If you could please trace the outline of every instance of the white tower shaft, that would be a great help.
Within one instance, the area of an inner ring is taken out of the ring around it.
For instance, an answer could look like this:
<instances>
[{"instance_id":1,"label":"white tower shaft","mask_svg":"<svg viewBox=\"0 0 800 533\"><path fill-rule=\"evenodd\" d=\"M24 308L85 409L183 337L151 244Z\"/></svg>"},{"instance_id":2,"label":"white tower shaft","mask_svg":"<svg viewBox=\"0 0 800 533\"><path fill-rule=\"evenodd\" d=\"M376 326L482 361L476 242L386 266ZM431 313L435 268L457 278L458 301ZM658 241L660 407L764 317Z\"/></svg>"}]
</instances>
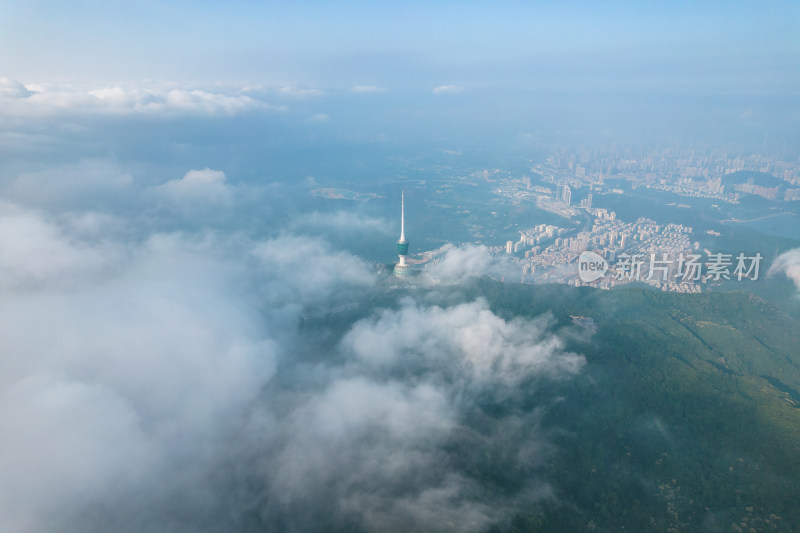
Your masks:
<instances>
[{"instance_id":1,"label":"white tower shaft","mask_svg":"<svg viewBox=\"0 0 800 533\"><path fill-rule=\"evenodd\" d=\"M401 190L401 230L400 241L403 242L405 241L404 228L404 191Z\"/></svg>"}]
</instances>

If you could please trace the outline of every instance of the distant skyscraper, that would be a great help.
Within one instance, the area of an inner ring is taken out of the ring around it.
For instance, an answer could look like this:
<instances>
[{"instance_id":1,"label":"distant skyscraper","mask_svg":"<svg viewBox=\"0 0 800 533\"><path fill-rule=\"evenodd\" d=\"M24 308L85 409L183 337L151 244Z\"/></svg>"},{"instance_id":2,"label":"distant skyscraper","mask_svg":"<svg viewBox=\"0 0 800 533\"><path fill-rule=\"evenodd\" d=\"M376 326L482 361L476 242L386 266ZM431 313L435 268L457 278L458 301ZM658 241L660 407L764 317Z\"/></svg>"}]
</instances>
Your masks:
<instances>
[{"instance_id":1,"label":"distant skyscraper","mask_svg":"<svg viewBox=\"0 0 800 533\"><path fill-rule=\"evenodd\" d=\"M571 190L569 186L564 184L563 189L562 198L561 198L564 203L569 206L571 202Z\"/></svg>"},{"instance_id":2,"label":"distant skyscraper","mask_svg":"<svg viewBox=\"0 0 800 533\"><path fill-rule=\"evenodd\" d=\"M405 237L404 228L404 191L401 191L401 234L396 244L399 257L399 260L394 269L394 275L401 278L407 276L409 268L406 262L406 257L408 252L409 244Z\"/></svg>"},{"instance_id":3,"label":"distant skyscraper","mask_svg":"<svg viewBox=\"0 0 800 533\"><path fill-rule=\"evenodd\" d=\"M589 193L587 198L587 202L586 205L587 209L591 209L592 205L592 193Z\"/></svg>"}]
</instances>

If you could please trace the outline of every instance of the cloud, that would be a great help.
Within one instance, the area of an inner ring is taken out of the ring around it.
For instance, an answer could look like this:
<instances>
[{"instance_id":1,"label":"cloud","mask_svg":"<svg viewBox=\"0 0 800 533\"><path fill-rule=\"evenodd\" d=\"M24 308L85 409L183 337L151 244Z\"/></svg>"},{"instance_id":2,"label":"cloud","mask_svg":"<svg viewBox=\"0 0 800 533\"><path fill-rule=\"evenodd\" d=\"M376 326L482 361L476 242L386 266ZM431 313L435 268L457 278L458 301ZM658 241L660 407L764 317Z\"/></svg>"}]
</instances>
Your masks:
<instances>
[{"instance_id":1,"label":"cloud","mask_svg":"<svg viewBox=\"0 0 800 533\"><path fill-rule=\"evenodd\" d=\"M0 362L0 466L5 474L0 481L0 529L13 533L34 533L47 531L120 529L189 531L209 528L197 513L211 501L208 487L248 405L252 404L262 384L272 376L278 350L245 295L231 290L231 282L242 276L242 269L207 245L196 245L175 236L154 236L119 259L113 246L69 243L65 228L59 228L30 211L12 212L0 227L10 227L23 246L10 242L11 230L0 235L0 246L4 251L2 270L5 282L0 287L0 331L5 355ZM7 280L24 269L28 280L34 275L37 282L20 289Z\"/></svg>"},{"instance_id":2,"label":"cloud","mask_svg":"<svg viewBox=\"0 0 800 533\"><path fill-rule=\"evenodd\" d=\"M425 304L390 288L370 263L343 251L327 237L297 235L329 224L331 232L357 227L370 231L386 226L380 219L341 211L327 215L313 213L281 224L293 232L255 241L234 229L167 231L168 220L157 217L145 226L133 211L110 214L79 208L59 214L0 203L0 329L4 356L0 361L0 513L0 530L16 533L113 530L217 533L248 530L481 531L555 496L542 474L554 449L540 419L548 406L539 384L570 379L582 369L584 358L567 350L547 317L509 320L496 314L483 299L448 306L434 301L449 290L426 291ZM233 208L242 200L221 170L189 170L183 177L143 191L174 206L201 205L212 208L222 194ZM496 270L495 260L484 247L451 248L439 263L441 286ZM490 476L498 471L515 480L501 492ZM86 187L102 189L105 181L90 179Z\"/></svg>"},{"instance_id":3,"label":"cloud","mask_svg":"<svg viewBox=\"0 0 800 533\"><path fill-rule=\"evenodd\" d=\"M505 278L516 279L520 276L520 269L511 263L507 256L492 254L487 246L469 244L457 247L450 245L443 248L445 252L443 256L424 270L424 277L429 283L449 285L459 284L473 278L487 276L497 279Z\"/></svg>"},{"instance_id":4,"label":"cloud","mask_svg":"<svg viewBox=\"0 0 800 533\"><path fill-rule=\"evenodd\" d=\"M357 85L351 88L352 92L357 93L363 94L372 93L378 93L385 92L386 89L377 86L365 85Z\"/></svg>"},{"instance_id":5,"label":"cloud","mask_svg":"<svg viewBox=\"0 0 800 533\"><path fill-rule=\"evenodd\" d=\"M6 203L0 203L0 289L17 291L46 287L63 287L82 280L93 279L124 258L123 248L110 243L102 243L94 246L70 235L55 223L46 219L39 213Z\"/></svg>"},{"instance_id":6,"label":"cloud","mask_svg":"<svg viewBox=\"0 0 800 533\"><path fill-rule=\"evenodd\" d=\"M117 165L108 161L92 159L86 159L77 163L31 172L25 172L18 175L11 183L4 187L4 192L8 198L27 205L55 207L84 207L103 202L119 203L120 198L130 191L133 184L133 177L124 171Z\"/></svg>"},{"instance_id":7,"label":"cloud","mask_svg":"<svg viewBox=\"0 0 800 533\"><path fill-rule=\"evenodd\" d=\"M329 121L331 117L327 114L323 113L318 113L310 116L308 119L309 122L324 122Z\"/></svg>"},{"instance_id":8,"label":"cloud","mask_svg":"<svg viewBox=\"0 0 800 533\"><path fill-rule=\"evenodd\" d=\"M326 373L319 392L301 394L302 401L289 416L277 449L267 462L265 475L271 482L276 499L267 501L267 514L281 514L291 503L307 511L295 522L297 530L311 529L329 512L337 523L352 523L374 532L408 530L431 531L479 531L499 520L516 505L514 498L500 498L451 462L449 453L464 453L463 460L470 463L471 451L480 456L488 452L486 446L504 442L502 455L510 460L498 468L527 472L518 496L530 504L553 496L547 485L531 475L548 457L546 438L537 431L539 413L535 410L497 418L477 432L468 420L482 417L476 407L482 402L500 402L526 388L516 389L521 383L540 378L563 379L573 376L584 365L584 358L564 351L562 342L548 332L549 318L507 321L492 313L483 300L450 307L422 306L409 299L397 310L385 310L354 324L339 344L342 360Z\"/></svg>"},{"instance_id":9,"label":"cloud","mask_svg":"<svg viewBox=\"0 0 800 533\"><path fill-rule=\"evenodd\" d=\"M546 375L555 378L576 373L583 364L583 358L572 354L562 354L563 345L557 337L544 334L550 324L546 317L531 321L505 321L491 312L484 300L443 309L436 306L422 309L407 300L400 311L384 311L378 320L356 324L342 342L361 360L370 366L404 366L415 370L428 368L441 374L449 382L455 379L468 386L505 385L517 384L533 375Z\"/></svg>"},{"instance_id":10,"label":"cloud","mask_svg":"<svg viewBox=\"0 0 800 533\"><path fill-rule=\"evenodd\" d=\"M463 87L455 85L443 85L435 87L432 91L435 94L443 94L458 93L463 91L464 89Z\"/></svg>"},{"instance_id":11,"label":"cloud","mask_svg":"<svg viewBox=\"0 0 800 533\"><path fill-rule=\"evenodd\" d=\"M232 192L226 181L226 175L222 171L206 168L201 170L192 170L188 172L180 179L172 180L158 186L153 189L160 197L172 203L189 208L196 207L228 207L232 201Z\"/></svg>"},{"instance_id":12,"label":"cloud","mask_svg":"<svg viewBox=\"0 0 800 533\"><path fill-rule=\"evenodd\" d=\"M258 261L265 274L265 288L271 301L277 304L322 302L349 298L342 292L370 286L375 280L375 275L369 265L364 261L347 253L334 251L325 240L320 238L285 235L262 243L254 248L253 255Z\"/></svg>"},{"instance_id":13,"label":"cloud","mask_svg":"<svg viewBox=\"0 0 800 533\"><path fill-rule=\"evenodd\" d=\"M0 77L0 98L24 98L34 94L22 84L14 80L11 80L5 77Z\"/></svg>"},{"instance_id":14,"label":"cloud","mask_svg":"<svg viewBox=\"0 0 800 533\"><path fill-rule=\"evenodd\" d=\"M295 232L309 232L316 234L330 236L343 236L354 237L360 234L380 235L387 236L393 235L388 222L382 218L373 217L349 211L340 210L332 213L322 213L317 211L299 216L293 220L290 227Z\"/></svg>"},{"instance_id":15,"label":"cloud","mask_svg":"<svg viewBox=\"0 0 800 533\"><path fill-rule=\"evenodd\" d=\"M429 384L415 386L396 383L384 384L359 378L336 380L295 411L287 428L287 443L270 462L268 474L278 495L308 511L295 519L302 531L321 520L322 512L333 512L334 523L351 523L373 532L410 530L423 531L476 531L491 521L492 510L484 503L470 498L475 483L461 475L441 471L437 464L440 454L436 448L445 443L455 420L450 403L443 393ZM280 505L268 508L268 512L280 513Z\"/></svg>"},{"instance_id":16,"label":"cloud","mask_svg":"<svg viewBox=\"0 0 800 533\"><path fill-rule=\"evenodd\" d=\"M269 106L246 95L237 95L233 96L197 90L170 90L162 101L148 102L142 109L143 111L156 112L164 110L174 110L212 114L225 114L232 115L244 111L255 109L268 109Z\"/></svg>"},{"instance_id":17,"label":"cloud","mask_svg":"<svg viewBox=\"0 0 800 533\"><path fill-rule=\"evenodd\" d=\"M157 116L170 115L233 115L256 110L281 110L281 106L274 106L240 91L222 92L193 87L178 87L169 84L127 87L119 86L91 87L53 84L43 85L30 84L26 87L11 80L0 81L0 114L14 116L83 115L129 115L136 114Z\"/></svg>"},{"instance_id":18,"label":"cloud","mask_svg":"<svg viewBox=\"0 0 800 533\"><path fill-rule=\"evenodd\" d=\"M321 96L324 94L321 90L312 88L302 88L294 86L284 86L278 90L278 93L289 97L302 99L307 98L313 98Z\"/></svg>"},{"instance_id":19,"label":"cloud","mask_svg":"<svg viewBox=\"0 0 800 533\"><path fill-rule=\"evenodd\" d=\"M800 248L796 248L785 252L776 258L776 259L769 268L768 275L773 275L776 273L781 272L794 282L798 289L800 290Z\"/></svg>"}]
</instances>

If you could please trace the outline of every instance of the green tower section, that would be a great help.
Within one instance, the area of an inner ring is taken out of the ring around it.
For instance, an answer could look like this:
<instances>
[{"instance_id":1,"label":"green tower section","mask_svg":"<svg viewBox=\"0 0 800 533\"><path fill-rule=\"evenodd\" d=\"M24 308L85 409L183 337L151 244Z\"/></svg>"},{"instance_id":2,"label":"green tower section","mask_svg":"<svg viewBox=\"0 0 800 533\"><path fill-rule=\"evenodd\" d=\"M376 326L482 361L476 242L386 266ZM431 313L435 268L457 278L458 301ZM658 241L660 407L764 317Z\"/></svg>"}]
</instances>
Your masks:
<instances>
[{"instance_id":1,"label":"green tower section","mask_svg":"<svg viewBox=\"0 0 800 533\"><path fill-rule=\"evenodd\" d=\"M409 244L408 240L402 239L404 240L398 240L397 243L397 247L398 255L404 256L408 254Z\"/></svg>"}]
</instances>

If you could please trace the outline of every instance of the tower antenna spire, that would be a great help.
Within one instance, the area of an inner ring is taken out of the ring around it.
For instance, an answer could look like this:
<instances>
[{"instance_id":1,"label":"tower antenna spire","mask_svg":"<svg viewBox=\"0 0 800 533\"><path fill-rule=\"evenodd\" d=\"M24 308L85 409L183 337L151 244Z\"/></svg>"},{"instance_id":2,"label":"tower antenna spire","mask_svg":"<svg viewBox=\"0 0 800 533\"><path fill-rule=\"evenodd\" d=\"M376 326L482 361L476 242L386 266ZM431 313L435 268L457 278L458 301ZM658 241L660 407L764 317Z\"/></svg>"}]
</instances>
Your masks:
<instances>
[{"instance_id":1,"label":"tower antenna spire","mask_svg":"<svg viewBox=\"0 0 800 533\"><path fill-rule=\"evenodd\" d=\"M401 189L401 230L400 241L405 241L404 226L404 190Z\"/></svg>"}]
</instances>

